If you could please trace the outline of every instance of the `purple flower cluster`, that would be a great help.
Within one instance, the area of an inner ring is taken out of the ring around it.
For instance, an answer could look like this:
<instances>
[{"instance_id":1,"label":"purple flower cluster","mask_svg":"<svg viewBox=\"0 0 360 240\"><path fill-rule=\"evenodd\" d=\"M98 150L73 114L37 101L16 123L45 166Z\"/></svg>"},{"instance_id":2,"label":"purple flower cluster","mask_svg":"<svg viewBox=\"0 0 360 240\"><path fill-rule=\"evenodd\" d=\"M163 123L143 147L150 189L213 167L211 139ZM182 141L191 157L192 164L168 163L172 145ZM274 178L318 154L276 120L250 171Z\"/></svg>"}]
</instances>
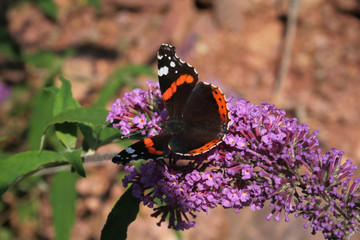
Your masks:
<instances>
[{"instance_id":1,"label":"purple flower cluster","mask_svg":"<svg viewBox=\"0 0 360 240\"><path fill-rule=\"evenodd\" d=\"M158 135L162 130L158 123L165 121L168 118L158 85L150 81L146 81L149 87L149 90L135 89L133 91L124 94L123 101L119 98L112 104L112 108L107 117L106 121L113 123L113 127L119 127L124 136L129 136L132 132L138 133L139 131L142 135L151 136Z\"/></svg>"},{"instance_id":2,"label":"purple flower cluster","mask_svg":"<svg viewBox=\"0 0 360 240\"><path fill-rule=\"evenodd\" d=\"M124 168L130 173L123 180L124 187L132 183L134 196L140 198L146 206L154 209L153 217L160 217L159 225L167 219L172 229L187 229L195 226L194 218L196 212L206 212L215 207L233 208L238 212L244 207L249 207L254 211L262 208L267 200L273 208L267 218L278 221L284 216L285 221L289 221L289 213L308 219L305 228L310 226L314 232L321 231L326 239L342 239L351 236L359 226L360 210L359 178L352 179L353 171L357 167L349 160L342 162L343 152L334 149L322 155L316 135L320 132L309 133L309 127L305 124L298 124L296 119L285 118L285 111L277 109L272 105L264 103L260 106L252 105L243 99L232 99L229 107L232 121L230 128L223 142L212 151L185 161L176 155L169 155L170 161L151 161L143 163L138 170L133 166ZM167 120L167 114L161 99L161 94L158 86L149 82L150 91L136 89L124 96L125 105L118 99L113 105L108 117L115 127L119 127L125 136L138 130L144 135L154 135L161 132L161 122Z\"/></svg>"}]
</instances>

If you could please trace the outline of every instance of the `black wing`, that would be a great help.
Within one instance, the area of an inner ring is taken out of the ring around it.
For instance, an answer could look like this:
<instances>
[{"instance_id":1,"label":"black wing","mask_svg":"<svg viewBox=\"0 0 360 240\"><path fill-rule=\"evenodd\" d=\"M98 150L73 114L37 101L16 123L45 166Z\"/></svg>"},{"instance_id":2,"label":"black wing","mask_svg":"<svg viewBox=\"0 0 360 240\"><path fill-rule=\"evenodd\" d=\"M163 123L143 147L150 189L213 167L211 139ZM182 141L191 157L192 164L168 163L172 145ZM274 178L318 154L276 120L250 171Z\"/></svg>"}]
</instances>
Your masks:
<instances>
[{"instance_id":1,"label":"black wing","mask_svg":"<svg viewBox=\"0 0 360 240\"><path fill-rule=\"evenodd\" d=\"M189 128L193 131L188 134L180 134L175 136L170 139L169 146L172 151L186 155L196 155L208 151L217 145L222 142L224 134L227 130L229 122L229 111L227 106L227 102L224 95L219 88L208 83L200 82L195 88L189 97L185 106L183 118Z\"/></svg>"},{"instance_id":2,"label":"black wing","mask_svg":"<svg viewBox=\"0 0 360 240\"><path fill-rule=\"evenodd\" d=\"M170 118L174 119L178 119L182 117L187 99L188 99L198 80L198 75L195 69L190 65L178 58L175 51L175 47L167 44L162 44L160 48L157 56L158 60L158 73L159 81L163 99Z\"/></svg>"},{"instance_id":3,"label":"black wing","mask_svg":"<svg viewBox=\"0 0 360 240\"><path fill-rule=\"evenodd\" d=\"M166 134L161 134L156 136L150 137L135 143L125 149L116 155L112 160L114 163L119 164L125 165L131 161L142 160L154 160L163 158L167 155L168 151L168 144L170 135Z\"/></svg>"}]
</instances>

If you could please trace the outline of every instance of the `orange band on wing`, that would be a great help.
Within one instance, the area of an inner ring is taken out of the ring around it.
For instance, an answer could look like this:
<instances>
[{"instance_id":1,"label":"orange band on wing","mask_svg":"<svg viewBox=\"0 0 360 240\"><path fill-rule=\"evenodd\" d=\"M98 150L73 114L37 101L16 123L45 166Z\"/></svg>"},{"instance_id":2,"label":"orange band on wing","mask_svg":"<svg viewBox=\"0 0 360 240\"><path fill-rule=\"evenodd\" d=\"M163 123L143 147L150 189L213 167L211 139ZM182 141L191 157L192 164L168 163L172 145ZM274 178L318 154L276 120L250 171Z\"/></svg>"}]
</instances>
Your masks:
<instances>
[{"instance_id":1,"label":"orange band on wing","mask_svg":"<svg viewBox=\"0 0 360 240\"><path fill-rule=\"evenodd\" d=\"M213 88L212 93L217 103L220 116L221 121L224 122L228 122L229 120L227 104L224 94L216 87L212 86Z\"/></svg>"},{"instance_id":2,"label":"orange band on wing","mask_svg":"<svg viewBox=\"0 0 360 240\"><path fill-rule=\"evenodd\" d=\"M186 83L190 84L194 82L194 78L191 75L187 74L182 74L177 80L173 82L169 88L163 93L162 97L164 101L168 101L173 95L177 90L177 86L179 86L185 83Z\"/></svg>"},{"instance_id":3,"label":"orange band on wing","mask_svg":"<svg viewBox=\"0 0 360 240\"><path fill-rule=\"evenodd\" d=\"M194 79L191 75L187 74L184 74L180 76L176 81L176 85L178 86L184 83L185 82L189 84L193 83Z\"/></svg>"},{"instance_id":4,"label":"orange band on wing","mask_svg":"<svg viewBox=\"0 0 360 240\"><path fill-rule=\"evenodd\" d=\"M147 148L153 146L154 144L151 138L145 138L144 141L144 143Z\"/></svg>"},{"instance_id":5,"label":"orange band on wing","mask_svg":"<svg viewBox=\"0 0 360 240\"><path fill-rule=\"evenodd\" d=\"M163 151L156 150L153 146L154 144L151 138L147 138L143 140L145 141L144 142L145 146L150 154L158 155L162 155L163 153Z\"/></svg>"},{"instance_id":6,"label":"orange band on wing","mask_svg":"<svg viewBox=\"0 0 360 240\"><path fill-rule=\"evenodd\" d=\"M214 139L203 146L201 147L190 151L189 153L193 155L200 154L205 152L211 149L217 145L223 140L219 139Z\"/></svg>"}]
</instances>

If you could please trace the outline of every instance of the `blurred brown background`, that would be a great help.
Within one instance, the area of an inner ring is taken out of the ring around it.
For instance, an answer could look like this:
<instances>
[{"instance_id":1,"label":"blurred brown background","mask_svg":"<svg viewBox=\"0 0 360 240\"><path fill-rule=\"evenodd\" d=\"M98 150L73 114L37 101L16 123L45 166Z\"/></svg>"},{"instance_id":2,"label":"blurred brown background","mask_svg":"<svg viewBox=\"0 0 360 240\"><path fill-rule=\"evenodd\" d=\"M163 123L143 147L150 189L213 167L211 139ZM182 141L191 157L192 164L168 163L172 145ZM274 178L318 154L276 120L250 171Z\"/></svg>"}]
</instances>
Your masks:
<instances>
[{"instance_id":1,"label":"blurred brown background","mask_svg":"<svg viewBox=\"0 0 360 240\"><path fill-rule=\"evenodd\" d=\"M62 69L63 76L72 82L74 96L84 105L90 105L99 90L104 86L109 75L116 67L129 63L150 64L156 71L156 53L161 43L166 42L176 46L178 55L196 68L202 81L212 82L220 87L228 96L241 96L256 105L264 101L274 104L310 126L312 130L319 129L321 145L325 152L332 147L344 150L345 156L360 164L360 106L360 0L304 0L300 1L262 0L103 0L99 11L80 0L54 0L58 10L57 20L48 19L33 2L20 2L6 11L7 29L20 47L29 52L45 49L61 53L69 48L76 48L78 53L65 59ZM265 208L256 214L246 209L237 214L230 210L215 209L208 215L200 214L197 219L197 227L181 233L182 239L220 239L224 240L243 239L323 239L321 232L312 237L310 229L302 229L305 222L301 219L292 218L289 223L264 220L272 208ZM77 189L80 195L77 204L77 216L71 239L98 239L107 215L124 189L118 184L110 187L111 180L116 177L119 167L109 162L101 166L91 166L86 169L88 178L78 180ZM130 227L127 239L177 239L176 234L164 225L160 228L156 226L157 219L150 218L151 210L142 208L138 218ZM51 223L51 213L48 200L43 197L39 223L19 224L15 215L11 221L20 233L20 239L53 239L54 235ZM4 68L1 72L0 79L11 84L20 84L24 81L34 89L43 86L44 72L36 71L25 65L19 68ZM101 148L98 152L116 152L121 149L115 144ZM3 200L7 202L17 201L9 195L4 195ZM139 77L136 81L142 86L148 78ZM287 32L289 21L293 16L295 20ZM291 9L289 2L300 4ZM360 239L358 235L351 239Z\"/></svg>"}]
</instances>

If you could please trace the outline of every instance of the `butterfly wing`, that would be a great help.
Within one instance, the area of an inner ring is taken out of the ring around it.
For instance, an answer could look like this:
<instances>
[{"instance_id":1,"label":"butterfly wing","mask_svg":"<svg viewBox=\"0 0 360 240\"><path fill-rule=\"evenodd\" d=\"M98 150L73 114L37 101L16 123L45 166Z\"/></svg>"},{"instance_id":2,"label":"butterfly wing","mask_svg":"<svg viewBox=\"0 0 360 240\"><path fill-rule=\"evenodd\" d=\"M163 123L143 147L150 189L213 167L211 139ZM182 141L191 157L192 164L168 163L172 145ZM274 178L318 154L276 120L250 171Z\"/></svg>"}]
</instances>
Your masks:
<instances>
[{"instance_id":1,"label":"butterfly wing","mask_svg":"<svg viewBox=\"0 0 360 240\"><path fill-rule=\"evenodd\" d=\"M224 95L219 88L211 84L203 82L200 82L195 88L189 97L185 106L184 113L184 120L191 123L195 124L206 125L206 128L210 131L219 131L227 127L229 120L229 111L226 100Z\"/></svg>"},{"instance_id":2,"label":"butterfly wing","mask_svg":"<svg viewBox=\"0 0 360 240\"><path fill-rule=\"evenodd\" d=\"M170 138L169 134L164 133L159 135L147 138L143 140L137 142L128 147L116 155L112 160L114 163L119 164L125 165L131 161L140 160L155 160L163 158L167 155L168 151L168 143Z\"/></svg>"},{"instance_id":3,"label":"butterfly wing","mask_svg":"<svg viewBox=\"0 0 360 240\"><path fill-rule=\"evenodd\" d=\"M190 134L181 134L173 136L172 136L169 143L169 148L174 152L178 154L188 156L192 155L196 155L204 153L208 151L222 142L222 137L211 134L198 135Z\"/></svg>"},{"instance_id":4,"label":"butterfly wing","mask_svg":"<svg viewBox=\"0 0 360 240\"><path fill-rule=\"evenodd\" d=\"M210 84L201 82L197 85L198 79L198 75L195 69L190 65L178 58L175 52L175 47L166 44L162 44L158 53L158 75L162 97L169 115L170 119L183 121L187 125L191 131L178 134L174 134L166 133L145 139L136 143L125 149L113 158L113 162L119 164L126 164L132 160L149 159L155 160L167 156L169 148L174 152L185 155L195 155L203 153L211 149L222 142L224 134L228 127L229 119L229 112L224 94L216 87Z\"/></svg>"},{"instance_id":5,"label":"butterfly wing","mask_svg":"<svg viewBox=\"0 0 360 240\"><path fill-rule=\"evenodd\" d=\"M183 116L184 120L192 131L190 134L181 134L174 136L170 139L169 146L172 151L186 155L196 155L208 151L217 145L222 142L224 134L227 130L229 121L229 111L227 106L227 102L224 95L219 88L208 83L200 82L193 90L186 103Z\"/></svg>"},{"instance_id":6,"label":"butterfly wing","mask_svg":"<svg viewBox=\"0 0 360 240\"><path fill-rule=\"evenodd\" d=\"M190 65L178 58L175 51L175 47L167 44L162 44L160 48L157 56L158 60L158 76L163 100L170 118L173 119L177 119L182 118L186 102L191 93L195 86L198 80L198 75L195 69Z\"/></svg>"}]
</instances>

